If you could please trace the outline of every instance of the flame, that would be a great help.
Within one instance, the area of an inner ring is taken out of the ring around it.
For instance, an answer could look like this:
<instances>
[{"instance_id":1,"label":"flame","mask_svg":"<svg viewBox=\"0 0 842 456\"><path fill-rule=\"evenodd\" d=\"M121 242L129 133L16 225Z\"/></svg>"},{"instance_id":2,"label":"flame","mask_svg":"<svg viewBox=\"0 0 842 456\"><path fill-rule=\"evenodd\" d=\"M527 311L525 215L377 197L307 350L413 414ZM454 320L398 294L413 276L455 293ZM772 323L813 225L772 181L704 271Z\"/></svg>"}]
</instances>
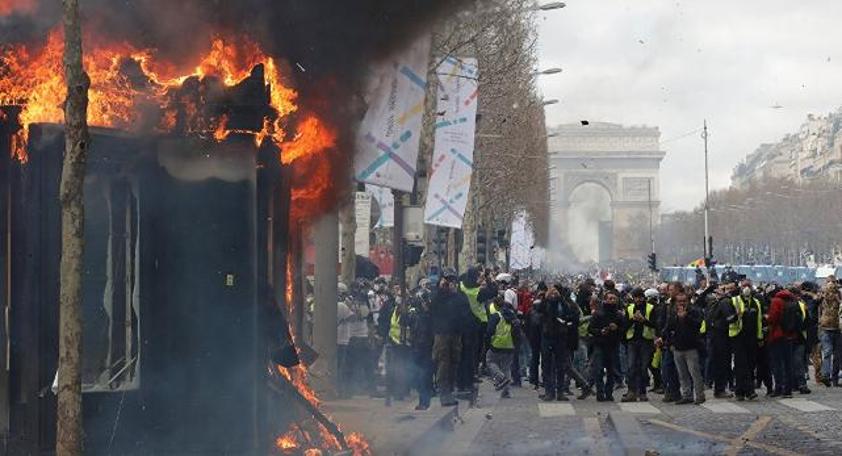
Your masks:
<instances>
[{"instance_id":1,"label":"flame","mask_svg":"<svg viewBox=\"0 0 842 456\"><path fill-rule=\"evenodd\" d=\"M297 92L284 80L279 65L253 42L244 38L227 41L222 38L213 39L207 54L199 57L192 71L180 74L171 63L156 59L154 50L138 48L126 43L109 43L104 40L88 38L84 60L85 68L90 78L88 121L90 125L131 130L142 124L143 106L153 105L160 107L160 118L154 123L159 131L171 131L176 127L179 112L183 112L186 133L210 133L217 141L226 139L227 118L203 120L197 100L184 96L173 100L171 94L190 78L216 78L227 87L235 86L250 76L255 67L262 65L270 103L275 112L264 120L264 132L254 132L258 146L268 136L279 144L285 140L284 119L297 110ZM22 105L19 121L21 128L14 139L12 154L25 163L29 124L40 122L61 123L66 90L62 63L63 37L60 28L50 32L44 45L37 50L25 45L0 45L0 105ZM9 0L0 0L0 5L6 5Z\"/></svg>"},{"instance_id":2,"label":"flame","mask_svg":"<svg viewBox=\"0 0 842 456\"><path fill-rule=\"evenodd\" d=\"M227 129L228 121L228 115L224 114L220 119L217 127L214 133L214 139L218 142L223 142L230 135L231 131Z\"/></svg>"},{"instance_id":3,"label":"flame","mask_svg":"<svg viewBox=\"0 0 842 456\"><path fill-rule=\"evenodd\" d=\"M324 124L321 119L309 113L297 126L297 134L293 140L281 144L281 161L285 164L289 164L302 157L313 154L322 154L327 150L336 146L336 133Z\"/></svg>"}]
</instances>

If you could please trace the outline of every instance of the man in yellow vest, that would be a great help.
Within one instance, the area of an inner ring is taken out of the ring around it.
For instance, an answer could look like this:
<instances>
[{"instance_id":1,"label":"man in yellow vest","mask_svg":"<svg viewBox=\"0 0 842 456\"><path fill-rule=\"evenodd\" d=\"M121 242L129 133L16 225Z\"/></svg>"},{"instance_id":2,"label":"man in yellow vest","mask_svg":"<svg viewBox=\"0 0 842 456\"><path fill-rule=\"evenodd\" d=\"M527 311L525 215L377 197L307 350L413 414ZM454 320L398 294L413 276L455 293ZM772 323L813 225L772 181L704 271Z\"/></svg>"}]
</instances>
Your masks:
<instances>
[{"instance_id":1,"label":"man in yellow vest","mask_svg":"<svg viewBox=\"0 0 842 456\"><path fill-rule=\"evenodd\" d=\"M753 373L754 361L757 355L758 343L762 343L763 339L762 326L762 309L759 300L754 297L750 282L745 281L741 283L740 293L736 296L731 297L731 303L739 317L730 326L731 345L733 350L735 383L735 394L737 401L757 399Z\"/></svg>"},{"instance_id":2,"label":"man in yellow vest","mask_svg":"<svg viewBox=\"0 0 842 456\"><path fill-rule=\"evenodd\" d=\"M636 288L631 291L633 303L628 305L626 309L625 330L624 339L626 340L628 352L628 369L629 373L628 392L621 398L622 402L648 401L646 393L648 382L648 367L651 361L654 348L654 341L656 337L656 326L653 313L654 305L646 301L644 289Z\"/></svg>"},{"instance_id":3,"label":"man in yellow vest","mask_svg":"<svg viewBox=\"0 0 842 456\"><path fill-rule=\"evenodd\" d=\"M494 300L495 311L489 315L486 335L486 339L489 348L486 354L486 361L488 369L496 389L501 392L501 398L510 398L509 387L511 380L511 369L515 354L516 341L520 338L520 322L513 307L500 296Z\"/></svg>"},{"instance_id":4,"label":"man in yellow vest","mask_svg":"<svg viewBox=\"0 0 842 456\"><path fill-rule=\"evenodd\" d=\"M469 394L473 392L481 356L485 353L484 347L485 334L489 316L485 304L499 294L496 285L491 281L481 280L479 270L471 266L462 277L458 285L458 292L466 296L473 316L462 337L462 352L457 381L457 387L460 393Z\"/></svg>"}]
</instances>

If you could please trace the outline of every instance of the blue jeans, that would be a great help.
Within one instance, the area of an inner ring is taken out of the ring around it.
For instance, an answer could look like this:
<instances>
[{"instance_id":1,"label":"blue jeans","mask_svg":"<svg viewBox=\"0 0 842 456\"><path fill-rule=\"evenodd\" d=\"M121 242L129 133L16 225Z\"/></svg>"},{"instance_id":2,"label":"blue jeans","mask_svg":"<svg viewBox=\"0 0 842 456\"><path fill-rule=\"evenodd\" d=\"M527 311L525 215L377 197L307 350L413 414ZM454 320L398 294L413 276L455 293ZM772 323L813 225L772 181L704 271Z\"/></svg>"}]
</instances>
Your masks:
<instances>
[{"instance_id":1,"label":"blue jeans","mask_svg":"<svg viewBox=\"0 0 842 456\"><path fill-rule=\"evenodd\" d=\"M775 342L769 345L770 355L773 369L776 393L791 395L794 385L793 347L792 341L783 339Z\"/></svg>"},{"instance_id":2,"label":"blue jeans","mask_svg":"<svg viewBox=\"0 0 842 456\"><path fill-rule=\"evenodd\" d=\"M614 388L615 378L617 374L618 345L606 345L594 344L592 356L592 378L596 387L597 395L604 397L612 396Z\"/></svg>"},{"instance_id":3,"label":"blue jeans","mask_svg":"<svg viewBox=\"0 0 842 456\"><path fill-rule=\"evenodd\" d=\"M799 389L807 387L807 377L808 373L806 360L805 345L804 343L793 343L793 360L794 382L793 387Z\"/></svg>"},{"instance_id":4,"label":"blue jeans","mask_svg":"<svg viewBox=\"0 0 842 456\"><path fill-rule=\"evenodd\" d=\"M838 382L838 373L840 369L840 356L842 353L842 338L839 331L830 331L824 330L819 334L819 338L821 345L822 367L821 374L823 378L835 384Z\"/></svg>"},{"instance_id":5,"label":"blue jeans","mask_svg":"<svg viewBox=\"0 0 842 456\"><path fill-rule=\"evenodd\" d=\"M662 352L661 368L662 374L662 380L665 393L665 396L670 396L676 399L680 397L680 384L678 376L678 372L676 366L673 353L671 349L664 349Z\"/></svg>"},{"instance_id":6,"label":"blue jeans","mask_svg":"<svg viewBox=\"0 0 842 456\"><path fill-rule=\"evenodd\" d=\"M654 348L652 341L643 339L639 340L632 340L627 343L628 392L633 395L645 396L648 384L648 367L652 360L652 356Z\"/></svg>"}]
</instances>

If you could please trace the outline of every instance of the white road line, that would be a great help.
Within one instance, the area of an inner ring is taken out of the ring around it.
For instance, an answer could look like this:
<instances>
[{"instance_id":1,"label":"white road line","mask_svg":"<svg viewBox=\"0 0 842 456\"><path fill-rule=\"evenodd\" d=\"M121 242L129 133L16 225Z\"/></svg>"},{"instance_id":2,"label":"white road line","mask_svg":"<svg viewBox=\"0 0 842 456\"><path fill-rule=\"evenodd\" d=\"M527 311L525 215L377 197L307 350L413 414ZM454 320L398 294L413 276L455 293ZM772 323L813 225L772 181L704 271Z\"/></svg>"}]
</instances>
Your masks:
<instances>
[{"instance_id":1,"label":"white road line","mask_svg":"<svg viewBox=\"0 0 842 456\"><path fill-rule=\"evenodd\" d=\"M648 402L630 402L626 403L620 402L618 405L623 412L635 414L661 414L660 410Z\"/></svg>"},{"instance_id":2,"label":"white road line","mask_svg":"<svg viewBox=\"0 0 842 456\"><path fill-rule=\"evenodd\" d=\"M803 412L812 412L831 411L835 409L813 401L799 398L795 398L791 399L784 399L778 400L779 403Z\"/></svg>"},{"instance_id":3,"label":"white road line","mask_svg":"<svg viewBox=\"0 0 842 456\"><path fill-rule=\"evenodd\" d=\"M542 418L565 416L574 416L576 413L572 404L566 403L539 403L538 406L539 414Z\"/></svg>"},{"instance_id":4,"label":"white road line","mask_svg":"<svg viewBox=\"0 0 842 456\"><path fill-rule=\"evenodd\" d=\"M701 405L712 412L722 414L748 414L752 413L749 410L734 403L725 401L708 401Z\"/></svg>"},{"instance_id":5,"label":"white road line","mask_svg":"<svg viewBox=\"0 0 842 456\"><path fill-rule=\"evenodd\" d=\"M606 439L603 433L600 423L599 418L593 417L587 417L583 419L584 429L592 441L591 454L598 456L606 456L610 454L606 443Z\"/></svg>"}]
</instances>

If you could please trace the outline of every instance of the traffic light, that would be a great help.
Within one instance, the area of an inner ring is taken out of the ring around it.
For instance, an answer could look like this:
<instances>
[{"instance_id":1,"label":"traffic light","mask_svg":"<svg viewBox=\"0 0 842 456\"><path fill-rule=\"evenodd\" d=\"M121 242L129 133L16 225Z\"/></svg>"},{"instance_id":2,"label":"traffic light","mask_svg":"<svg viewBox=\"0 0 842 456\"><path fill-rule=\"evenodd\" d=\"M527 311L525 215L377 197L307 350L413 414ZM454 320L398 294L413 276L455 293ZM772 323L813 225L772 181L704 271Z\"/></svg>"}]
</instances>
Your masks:
<instances>
[{"instance_id":1,"label":"traffic light","mask_svg":"<svg viewBox=\"0 0 842 456\"><path fill-rule=\"evenodd\" d=\"M657 263L656 254L657 253L653 252L648 255L648 264L649 270L653 272L657 272Z\"/></svg>"},{"instance_id":2,"label":"traffic light","mask_svg":"<svg viewBox=\"0 0 842 456\"><path fill-rule=\"evenodd\" d=\"M480 264L486 264L487 260L486 256L487 248L487 241L484 229L479 226L476 238L476 248L477 250L476 254L477 262Z\"/></svg>"}]
</instances>

